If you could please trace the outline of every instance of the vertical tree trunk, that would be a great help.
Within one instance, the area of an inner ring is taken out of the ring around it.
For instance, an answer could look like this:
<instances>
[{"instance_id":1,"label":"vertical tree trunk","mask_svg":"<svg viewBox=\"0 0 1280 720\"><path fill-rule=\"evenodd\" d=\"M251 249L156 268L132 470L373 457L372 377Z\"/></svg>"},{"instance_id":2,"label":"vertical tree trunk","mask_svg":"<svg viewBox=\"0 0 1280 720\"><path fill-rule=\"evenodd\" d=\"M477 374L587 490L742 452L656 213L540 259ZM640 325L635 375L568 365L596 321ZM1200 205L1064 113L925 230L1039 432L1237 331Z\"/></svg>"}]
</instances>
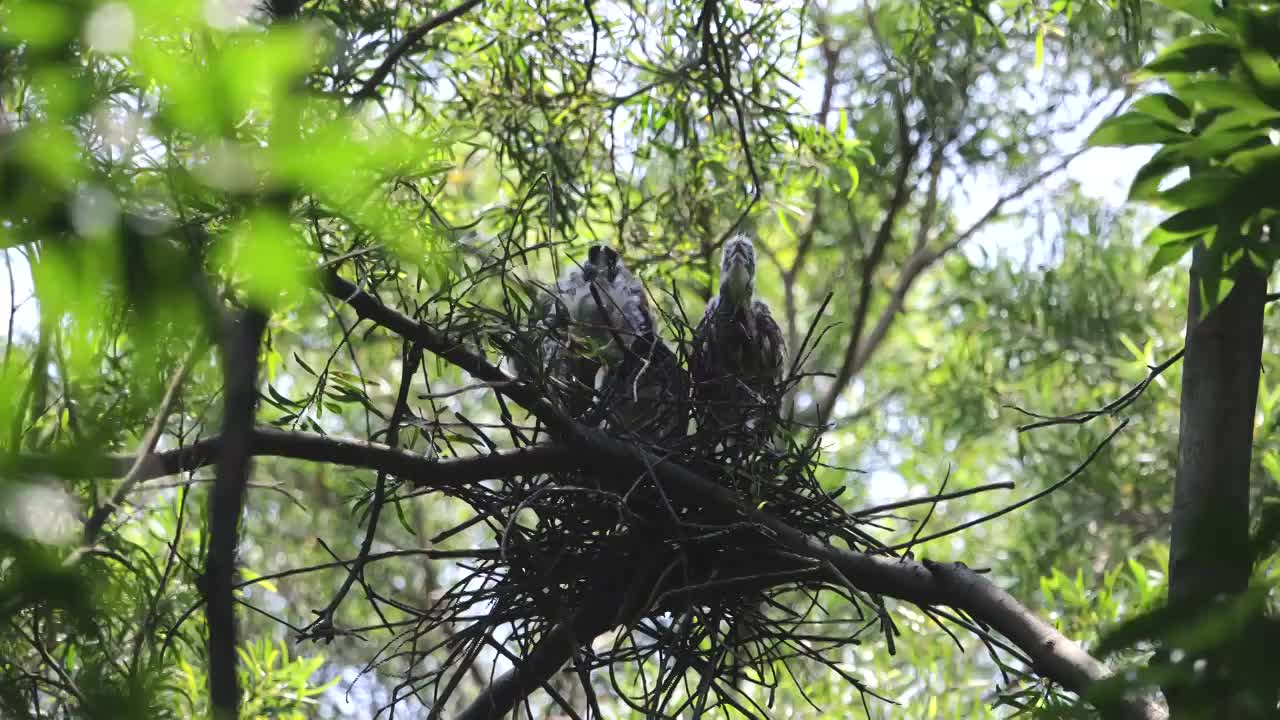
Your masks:
<instances>
[{"instance_id":1,"label":"vertical tree trunk","mask_svg":"<svg viewBox=\"0 0 1280 720\"><path fill-rule=\"evenodd\" d=\"M1250 573L1249 528L1249 483L1253 429L1260 372L1266 274L1245 260L1238 269L1232 291L1217 307L1201 318L1200 270L1192 269L1182 384L1179 453L1173 510L1168 601L1171 608L1206 609L1222 597L1236 595L1246 589ZM1173 718L1200 717L1205 706L1183 687L1165 687ZM1197 249L1193 266L1198 266L1202 255ZM1197 658L1185 657L1188 668Z\"/></svg>"}]
</instances>

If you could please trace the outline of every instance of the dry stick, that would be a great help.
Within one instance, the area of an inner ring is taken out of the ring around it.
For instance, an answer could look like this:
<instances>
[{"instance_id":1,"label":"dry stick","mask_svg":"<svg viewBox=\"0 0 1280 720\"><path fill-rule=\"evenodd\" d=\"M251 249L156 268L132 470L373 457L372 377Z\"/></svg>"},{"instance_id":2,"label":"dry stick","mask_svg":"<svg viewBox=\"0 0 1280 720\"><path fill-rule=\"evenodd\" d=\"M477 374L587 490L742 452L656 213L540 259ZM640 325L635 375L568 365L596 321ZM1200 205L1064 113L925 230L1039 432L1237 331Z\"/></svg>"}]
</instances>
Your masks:
<instances>
[{"instance_id":1,"label":"dry stick","mask_svg":"<svg viewBox=\"0 0 1280 720\"><path fill-rule=\"evenodd\" d=\"M259 346L267 321L264 313L250 309L241 312L225 331L224 347L225 399L220 452L217 460L215 484L211 494L209 517L209 544L202 590L206 598L206 613L208 629L209 681L211 703L215 720L232 720L239 717L240 691L237 674L237 637L234 590L235 559L238 542L239 523L251 461L251 448L256 401Z\"/></svg>"},{"instance_id":2,"label":"dry stick","mask_svg":"<svg viewBox=\"0 0 1280 720\"><path fill-rule=\"evenodd\" d=\"M360 316L410 339L481 380L506 383L497 390L533 414L566 443L577 448L585 461L601 471L600 477L626 482L620 468L651 474L656 483L731 516L744 517L768 530L783 547L815 561L832 563L857 588L922 605L945 605L961 609L1004 635L1030 656L1038 673L1079 694L1110 674L1105 666L986 578L959 564L942 565L844 550L819 541L766 512L741 505L741 498L732 490L710 480L673 461L657 457L636 446L613 439L603 432L577 425L531 387L515 381L483 357L465 348L460 342L387 306L332 273L325 278L325 290L349 303ZM1160 720L1167 717L1155 703L1145 698L1124 698L1104 709L1110 716L1148 720ZM534 690L524 682L489 689L510 698L517 689ZM544 653L537 658L544 663L551 657Z\"/></svg>"},{"instance_id":3,"label":"dry stick","mask_svg":"<svg viewBox=\"0 0 1280 720\"><path fill-rule=\"evenodd\" d=\"M163 431L165 424L177 401L181 387L198 353L203 351L203 343L199 342L188 351L171 379L152 423L138 448L132 465L109 502L96 509L87 521L83 533L83 545L92 545L106 521L145 476L145 469Z\"/></svg>"}]
</instances>

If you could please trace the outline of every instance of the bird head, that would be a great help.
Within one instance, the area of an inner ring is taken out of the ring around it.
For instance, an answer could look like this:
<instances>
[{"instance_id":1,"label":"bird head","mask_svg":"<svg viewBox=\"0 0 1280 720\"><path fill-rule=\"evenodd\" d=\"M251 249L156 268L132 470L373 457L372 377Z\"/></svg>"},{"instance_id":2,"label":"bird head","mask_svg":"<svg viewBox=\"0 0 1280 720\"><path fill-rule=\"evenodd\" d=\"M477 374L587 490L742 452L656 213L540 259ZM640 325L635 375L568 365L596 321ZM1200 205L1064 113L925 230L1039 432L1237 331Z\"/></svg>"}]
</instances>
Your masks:
<instances>
[{"instance_id":1,"label":"bird head","mask_svg":"<svg viewBox=\"0 0 1280 720\"><path fill-rule=\"evenodd\" d=\"M749 301L754 293L754 276L756 264L753 242L746 235L737 235L726 242L722 252L720 294L726 299L739 304Z\"/></svg>"},{"instance_id":2,"label":"bird head","mask_svg":"<svg viewBox=\"0 0 1280 720\"><path fill-rule=\"evenodd\" d=\"M618 253L607 245L598 244L591 246L588 252L588 258L582 267L583 276L588 283L593 282L598 278L607 283L613 282L623 267L621 259Z\"/></svg>"}]
</instances>

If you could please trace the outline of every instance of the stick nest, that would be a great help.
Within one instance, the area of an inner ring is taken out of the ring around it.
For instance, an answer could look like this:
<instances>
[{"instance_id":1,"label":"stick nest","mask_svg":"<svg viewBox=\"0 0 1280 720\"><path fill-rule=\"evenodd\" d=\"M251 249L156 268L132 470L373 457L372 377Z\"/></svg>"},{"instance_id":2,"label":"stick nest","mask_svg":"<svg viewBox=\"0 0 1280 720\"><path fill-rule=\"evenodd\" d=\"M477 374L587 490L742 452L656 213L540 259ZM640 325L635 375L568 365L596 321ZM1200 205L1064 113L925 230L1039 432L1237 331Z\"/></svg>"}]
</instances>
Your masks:
<instances>
[{"instance_id":1,"label":"stick nest","mask_svg":"<svg viewBox=\"0 0 1280 720\"><path fill-rule=\"evenodd\" d=\"M568 667L582 700L565 699L561 682L534 680L572 718L584 702L601 718L595 697L607 681L613 695L647 717L685 717L720 707L732 707L749 717L769 717L766 707L783 676L803 668L793 661L804 658L840 675L865 694L874 694L847 672L848 650L866 630L893 632L880 601L833 579L830 570L784 550L767 528L749 519L748 510L761 509L821 542L840 541L854 550L870 550L876 543L862 528L870 520L847 513L818 483L820 431L783 416L766 442L757 428L728 429L710 437L691 423L689 433L654 441L614 426L607 430L613 438L643 446L650 454L678 463L738 494L744 511L733 514L684 499L643 472L592 466L571 471L535 472L442 490L470 506L471 517L432 539L432 547L485 532L494 545L457 564L457 574L426 608L402 608L414 618L368 667L398 658L411 668L396 695L414 695L439 713L484 650L495 651L527 676L537 676L539 652L568 636L575 647ZM473 351L502 358L548 398L568 403L538 354L549 331L538 323L537 287L516 280L504 262L489 266L489 281L500 284L502 310L465 300L481 283L466 288L462 299L432 298L427 305L445 303L443 331L467 341ZM454 454L460 433L482 450L555 444L544 428L517 418L520 411L493 392L496 422L482 423L463 417L445 433L441 408L414 420L442 454ZM664 318L666 345L687 368L694 326L674 292L651 302ZM751 400L777 403L805 377L800 371L821 335L816 317L773 397ZM589 423L607 422L610 387L588 388L590 409L560 408ZM824 605L835 599L830 592L843 597L849 621L832 622Z\"/></svg>"}]
</instances>

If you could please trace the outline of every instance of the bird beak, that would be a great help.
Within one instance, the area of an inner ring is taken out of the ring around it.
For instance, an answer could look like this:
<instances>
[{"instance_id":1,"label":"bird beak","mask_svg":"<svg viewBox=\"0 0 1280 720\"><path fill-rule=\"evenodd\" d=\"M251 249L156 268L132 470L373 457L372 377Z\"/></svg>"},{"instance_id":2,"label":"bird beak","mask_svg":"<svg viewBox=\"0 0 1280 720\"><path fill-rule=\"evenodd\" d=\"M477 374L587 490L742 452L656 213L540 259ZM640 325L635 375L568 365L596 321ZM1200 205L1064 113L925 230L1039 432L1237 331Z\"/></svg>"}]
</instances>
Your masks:
<instances>
[{"instance_id":1,"label":"bird beak","mask_svg":"<svg viewBox=\"0 0 1280 720\"><path fill-rule=\"evenodd\" d=\"M594 279L597 272L594 264L588 262L583 265L582 269L584 282L591 283Z\"/></svg>"}]
</instances>

